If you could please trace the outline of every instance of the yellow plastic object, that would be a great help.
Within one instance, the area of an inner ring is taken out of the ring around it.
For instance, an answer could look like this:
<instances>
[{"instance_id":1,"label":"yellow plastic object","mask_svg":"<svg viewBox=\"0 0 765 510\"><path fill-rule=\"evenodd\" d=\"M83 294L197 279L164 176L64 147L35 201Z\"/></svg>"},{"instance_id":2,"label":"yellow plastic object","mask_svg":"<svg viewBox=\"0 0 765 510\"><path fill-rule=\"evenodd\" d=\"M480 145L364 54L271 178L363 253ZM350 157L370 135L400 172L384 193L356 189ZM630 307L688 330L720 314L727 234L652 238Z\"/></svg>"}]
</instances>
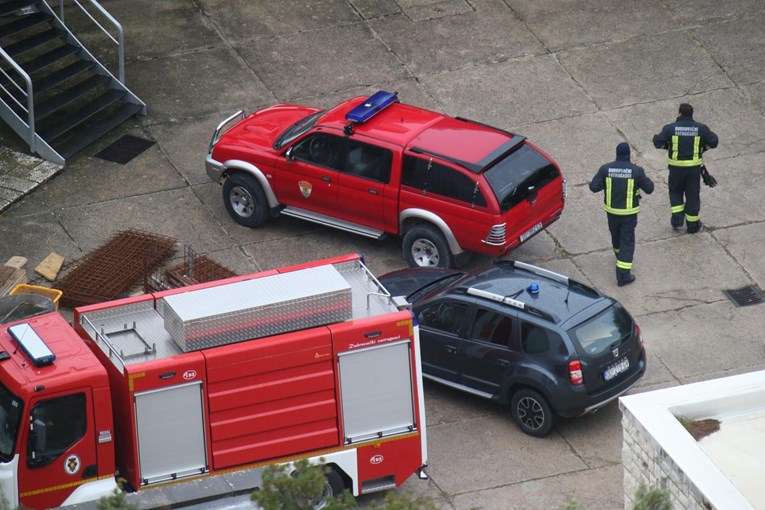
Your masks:
<instances>
[{"instance_id":1,"label":"yellow plastic object","mask_svg":"<svg viewBox=\"0 0 765 510\"><path fill-rule=\"evenodd\" d=\"M56 306L56 310L58 307L58 303L63 293L62 291L41 286L37 286L26 284L19 284L12 289L9 293L9 295L24 294L31 294L43 296L51 300Z\"/></svg>"}]
</instances>

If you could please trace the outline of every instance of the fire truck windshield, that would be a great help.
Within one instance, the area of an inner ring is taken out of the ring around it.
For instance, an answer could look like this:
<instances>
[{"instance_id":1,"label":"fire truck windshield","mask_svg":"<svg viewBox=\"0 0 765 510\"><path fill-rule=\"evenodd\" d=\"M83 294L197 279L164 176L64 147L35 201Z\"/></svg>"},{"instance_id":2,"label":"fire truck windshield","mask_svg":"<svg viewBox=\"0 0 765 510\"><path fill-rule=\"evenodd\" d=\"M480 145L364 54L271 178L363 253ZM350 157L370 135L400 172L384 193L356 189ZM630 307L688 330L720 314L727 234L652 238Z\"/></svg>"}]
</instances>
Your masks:
<instances>
[{"instance_id":1,"label":"fire truck windshield","mask_svg":"<svg viewBox=\"0 0 765 510\"><path fill-rule=\"evenodd\" d=\"M0 384L0 459L4 462L10 461L13 457L15 444L17 439L21 418L23 406L22 401L8 390L4 385Z\"/></svg>"}]
</instances>

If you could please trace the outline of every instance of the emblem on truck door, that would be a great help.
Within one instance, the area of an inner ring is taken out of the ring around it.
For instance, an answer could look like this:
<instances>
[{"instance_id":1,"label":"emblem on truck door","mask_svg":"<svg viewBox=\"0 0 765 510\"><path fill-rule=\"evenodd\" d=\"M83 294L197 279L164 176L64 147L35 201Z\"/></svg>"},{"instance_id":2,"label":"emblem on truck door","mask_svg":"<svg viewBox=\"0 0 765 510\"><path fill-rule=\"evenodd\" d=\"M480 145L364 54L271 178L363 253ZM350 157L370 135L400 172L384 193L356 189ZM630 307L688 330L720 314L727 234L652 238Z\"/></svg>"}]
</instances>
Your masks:
<instances>
[{"instance_id":1,"label":"emblem on truck door","mask_svg":"<svg viewBox=\"0 0 765 510\"><path fill-rule=\"evenodd\" d=\"M299 181L298 184L300 190L302 195L306 198L309 198L311 194L312 190L312 186L310 182L304 181Z\"/></svg>"},{"instance_id":2,"label":"emblem on truck door","mask_svg":"<svg viewBox=\"0 0 765 510\"><path fill-rule=\"evenodd\" d=\"M196 378L197 374L198 373L194 370L193 369L185 371L182 377L185 380L192 380Z\"/></svg>"},{"instance_id":3,"label":"emblem on truck door","mask_svg":"<svg viewBox=\"0 0 765 510\"><path fill-rule=\"evenodd\" d=\"M380 454L376 455L375 455L370 458L370 463L373 464L379 464L383 462L385 460L384 459L383 455L378 455Z\"/></svg>"},{"instance_id":4,"label":"emblem on truck door","mask_svg":"<svg viewBox=\"0 0 765 510\"><path fill-rule=\"evenodd\" d=\"M65 472L70 475L74 475L80 470L81 462L77 455L69 455L66 459L64 466Z\"/></svg>"}]
</instances>

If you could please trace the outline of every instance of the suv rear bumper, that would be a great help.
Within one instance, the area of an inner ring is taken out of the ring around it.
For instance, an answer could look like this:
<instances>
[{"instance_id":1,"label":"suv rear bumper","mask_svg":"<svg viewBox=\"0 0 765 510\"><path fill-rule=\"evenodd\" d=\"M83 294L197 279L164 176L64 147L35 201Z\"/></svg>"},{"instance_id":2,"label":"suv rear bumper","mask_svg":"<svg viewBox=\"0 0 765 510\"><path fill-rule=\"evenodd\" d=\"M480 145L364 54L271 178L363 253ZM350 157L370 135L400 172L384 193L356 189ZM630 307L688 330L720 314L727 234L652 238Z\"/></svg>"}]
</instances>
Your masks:
<instances>
[{"instance_id":1,"label":"suv rear bumper","mask_svg":"<svg viewBox=\"0 0 765 510\"><path fill-rule=\"evenodd\" d=\"M588 394L584 392L577 392L567 395L561 395L562 398L557 402L552 403L555 410L558 415L564 417L575 417L594 412L605 406L624 394L628 391L641 379L645 372L646 368L646 362L645 353L643 353L640 358L638 370L634 371L626 378L622 380L616 385L596 394Z\"/></svg>"}]
</instances>

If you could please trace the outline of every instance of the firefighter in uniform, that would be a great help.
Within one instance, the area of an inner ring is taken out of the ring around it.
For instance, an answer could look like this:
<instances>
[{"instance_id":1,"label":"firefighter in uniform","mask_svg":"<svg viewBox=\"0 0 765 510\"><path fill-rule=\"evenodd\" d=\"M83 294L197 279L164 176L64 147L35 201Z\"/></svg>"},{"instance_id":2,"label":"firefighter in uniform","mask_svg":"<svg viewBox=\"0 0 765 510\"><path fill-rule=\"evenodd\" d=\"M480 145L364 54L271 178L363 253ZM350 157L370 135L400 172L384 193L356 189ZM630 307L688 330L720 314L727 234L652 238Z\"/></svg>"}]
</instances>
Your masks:
<instances>
[{"instance_id":1,"label":"firefighter in uniform","mask_svg":"<svg viewBox=\"0 0 765 510\"><path fill-rule=\"evenodd\" d=\"M654 183L645 173L643 168L630 162L630 149L628 144L623 142L616 146L616 160L601 166L589 185L590 189L594 193L604 191L604 204L602 208L606 211L613 249L617 258L616 265L616 276L618 287L633 283L635 276L631 273L635 244L635 235L641 190L650 195L654 189Z\"/></svg>"},{"instance_id":2,"label":"firefighter in uniform","mask_svg":"<svg viewBox=\"0 0 765 510\"><path fill-rule=\"evenodd\" d=\"M679 116L675 122L664 126L661 132L653 137L654 147L668 150L668 161L669 173L668 184L671 209L671 226L677 230L681 229L685 220L687 233L698 233L702 227L700 219L700 179L703 167L702 152L718 146L718 137L706 125L693 121L693 109L690 104L684 103L679 106Z\"/></svg>"}]
</instances>

